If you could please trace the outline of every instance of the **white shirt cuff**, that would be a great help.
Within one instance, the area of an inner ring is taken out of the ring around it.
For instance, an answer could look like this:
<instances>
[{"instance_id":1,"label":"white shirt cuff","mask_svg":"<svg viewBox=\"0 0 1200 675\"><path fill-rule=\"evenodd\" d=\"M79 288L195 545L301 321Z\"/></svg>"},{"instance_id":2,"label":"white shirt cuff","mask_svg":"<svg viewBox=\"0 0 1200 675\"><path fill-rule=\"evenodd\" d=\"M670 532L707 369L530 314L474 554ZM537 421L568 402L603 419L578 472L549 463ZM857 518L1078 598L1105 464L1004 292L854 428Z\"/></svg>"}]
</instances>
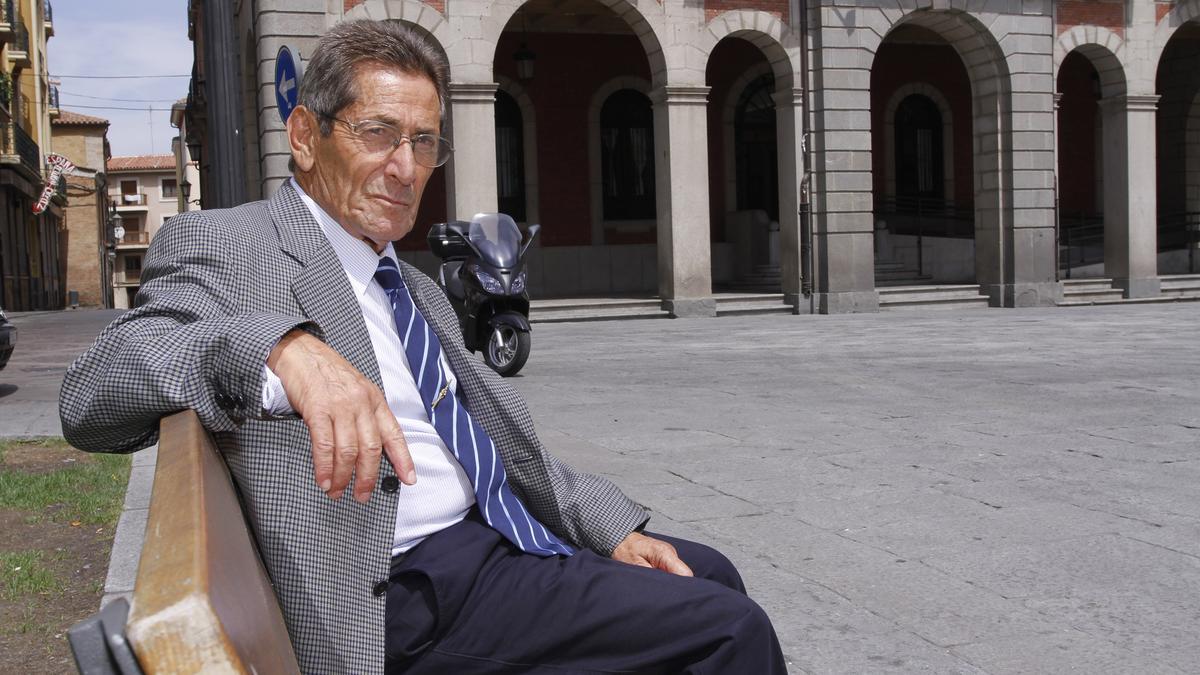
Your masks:
<instances>
[{"instance_id":1,"label":"white shirt cuff","mask_svg":"<svg viewBox=\"0 0 1200 675\"><path fill-rule=\"evenodd\" d=\"M281 381L278 377L268 366L263 365L264 383L262 393L262 409L269 416L284 416L294 414L294 410L290 404Z\"/></svg>"}]
</instances>

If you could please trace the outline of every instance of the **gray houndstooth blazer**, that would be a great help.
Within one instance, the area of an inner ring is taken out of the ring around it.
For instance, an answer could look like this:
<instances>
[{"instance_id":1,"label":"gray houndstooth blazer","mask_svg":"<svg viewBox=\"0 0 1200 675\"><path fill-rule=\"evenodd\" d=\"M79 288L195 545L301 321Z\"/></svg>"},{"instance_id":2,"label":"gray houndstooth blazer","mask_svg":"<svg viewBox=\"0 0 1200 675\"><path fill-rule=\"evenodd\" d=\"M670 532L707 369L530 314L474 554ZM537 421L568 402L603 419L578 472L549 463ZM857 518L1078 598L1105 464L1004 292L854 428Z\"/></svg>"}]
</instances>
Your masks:
<instances>
[{"instance_id":1,"label":"gray houndstooth blazer","mask_svg":"<svg viewBox=\"0 0 1200 675\"><path fill-rule=\"evenodd\" d=\"M379 385L379 369L359 307L339 260L294 189L286 183L272 199L225 210L191 212L172 219L155 237L143 271L139 306L114 321L69 369L61 389L60 412L66 437L75 446L92 452L131 452L156 442L159 417L188 408L196 410L227 460L283 609L301 667L308 673L370 673L383 671L385 597L376 597L371 589L388 575L397 496L375 489L369 503L328 499L314 484L307 427L298 418L266 419L261 409L262 369L271 348L288 331L301 326L322 338ZM413 267L402 264L405 281L445 348L446 355L459 380L463 402L498 445L514 491L543 523L572 543L607 556L626 535L647 520L645 511L602 478L575 472L544 451L524 403L512 387L465 351L455 316L439 287ZM379 479L395 474L385 460Z\"/></svg>"}]
</instances>

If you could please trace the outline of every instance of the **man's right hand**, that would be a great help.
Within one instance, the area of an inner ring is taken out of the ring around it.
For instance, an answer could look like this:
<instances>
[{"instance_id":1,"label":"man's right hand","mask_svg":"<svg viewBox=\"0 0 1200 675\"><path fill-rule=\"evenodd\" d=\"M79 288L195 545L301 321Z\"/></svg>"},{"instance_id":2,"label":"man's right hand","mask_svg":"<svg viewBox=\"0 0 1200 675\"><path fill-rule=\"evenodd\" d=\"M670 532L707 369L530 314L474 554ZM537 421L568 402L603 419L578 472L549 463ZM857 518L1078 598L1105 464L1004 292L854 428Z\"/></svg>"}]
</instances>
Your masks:
<instances>
[{"instance_id":1,"label":"man's right hand","mask_svg":"<svg viewBox=\"0 0 1200 675\"><path fill-rule=\"evenodd\" d=\"M319 487L333 499L339 499L354 474L355 478L354 499L366 503L378 478L382 451L386 453L397 475L407 485L416 483L415 469L401 429L381 390L334 350L313 335L301 330L293 330L280 339L269 355L267 365L279 378L293 410L302 417L310 432L315 480Z\"/></svg>"}]
</instances>

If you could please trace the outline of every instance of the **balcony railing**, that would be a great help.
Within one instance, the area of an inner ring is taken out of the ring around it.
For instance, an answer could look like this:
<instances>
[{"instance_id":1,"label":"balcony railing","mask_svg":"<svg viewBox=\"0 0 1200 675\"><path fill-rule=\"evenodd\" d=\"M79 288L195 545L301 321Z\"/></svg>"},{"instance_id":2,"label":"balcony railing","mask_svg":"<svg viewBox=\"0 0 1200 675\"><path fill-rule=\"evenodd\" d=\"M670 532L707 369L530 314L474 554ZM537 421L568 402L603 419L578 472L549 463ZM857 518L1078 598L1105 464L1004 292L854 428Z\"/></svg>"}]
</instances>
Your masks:
<instances>
[{"instance_id":1,"label":"balcony railing","mask_svg":"<svg viewBox=\"0 0 1200 675\"><path fill-rule=\"evenodd\" d=\"M148 245L150 238L149 232L138 230L127 230L124 235L118 243L118 245Z\"/></svg>"},{"instance_id":2,"label":"balcony railing","mask_svg":"<svg viewBox=\"0 0 1200 675\"><path fill-rule=\"evenodd\" d=\"M20 164L26 168L33 177L41 176L40 155L40 149L38 145L22 127L14 121L10 121L5 127L3 155L7 157L14 157L18 159Z\"/></svg>"},{"instance_id":3,"label":"balcony railing","mask_svg":"<svg viewBox=\"0 0 1200 675\"><path fill-rule=\"evenodd\" d=\"M9 37L11 32L16 15L14 5L14 0L3 0L0 4L0 28L3 32L5 37Z\"/></svg>"},{"instance_id":4,"label":"balcony railing","mask_svg":"<svg viewBox=\"0 0 1200 675\"><path fill-rule=\"evenodd\" d=\"M13 31L13 39L8 52L9 60L21 63L28 66L30 62L29 55L29 35L28 31L17 15L13 15L12 23Z\"/></svg>"},{"instance_id":5,"label":"balcony railing","mask_svg":"<svg viewBox=\"0 0 1200 675\"><path fill-rule=\"evenodd\" d=\"M49 106L53 112L57 112L60 107L60 96L58 86L51 86L49 90Z\"/></svg>"},{"instance_id":6,"label":"balcony railing","mask_svg":"<svg viewBox=\"0 0 1200 675\"><path fill-rule=\"evenodd\" d=\"M44 22L48 24L52 23L53 19L53 14L52 5L50 0L43 0L42 9L43 7L43 14Z\"/></svg>"},{"instance_id":7,"label":"balcony railing","mask_svg":"<svg viewBox=\"0 0 1200 675\"><path fill-rule=\"evenodd\" d=\"M146 206L148 202L146 194L140 191L137 193L123 193L118 199L116 204L118 208L127 207L133 207Z\"/></svg>"}]
</instances>

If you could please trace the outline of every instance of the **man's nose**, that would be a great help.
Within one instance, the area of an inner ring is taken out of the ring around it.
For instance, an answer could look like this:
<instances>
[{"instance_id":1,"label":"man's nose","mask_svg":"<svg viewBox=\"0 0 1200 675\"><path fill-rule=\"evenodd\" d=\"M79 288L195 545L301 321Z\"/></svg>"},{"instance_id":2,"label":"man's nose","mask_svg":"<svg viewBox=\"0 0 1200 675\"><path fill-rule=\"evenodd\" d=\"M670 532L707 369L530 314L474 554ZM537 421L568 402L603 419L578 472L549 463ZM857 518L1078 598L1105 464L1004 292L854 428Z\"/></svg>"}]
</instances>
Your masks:
<instances>
[{"instance_id":1,"label":"man's nose","mask_svg":"<svg viewBox=\"0 0 1200 675\"><path fill-rule=\"evenodd\" d=\"M404 185L410 185L415 181L416 173L416 166L412 142L407 139L403 139L398 146L391 151L387 158L386 172L388 176L394 178Z\"/></svg>"}]
</instances>

